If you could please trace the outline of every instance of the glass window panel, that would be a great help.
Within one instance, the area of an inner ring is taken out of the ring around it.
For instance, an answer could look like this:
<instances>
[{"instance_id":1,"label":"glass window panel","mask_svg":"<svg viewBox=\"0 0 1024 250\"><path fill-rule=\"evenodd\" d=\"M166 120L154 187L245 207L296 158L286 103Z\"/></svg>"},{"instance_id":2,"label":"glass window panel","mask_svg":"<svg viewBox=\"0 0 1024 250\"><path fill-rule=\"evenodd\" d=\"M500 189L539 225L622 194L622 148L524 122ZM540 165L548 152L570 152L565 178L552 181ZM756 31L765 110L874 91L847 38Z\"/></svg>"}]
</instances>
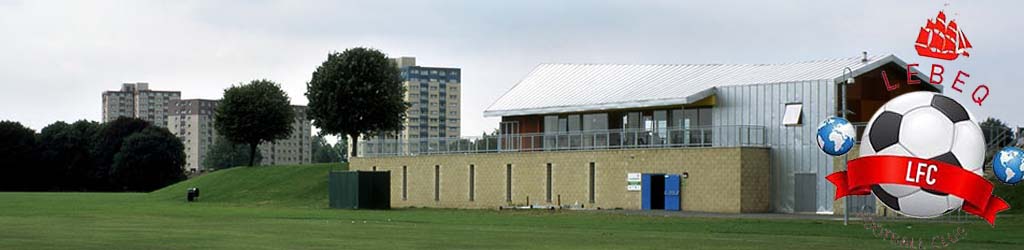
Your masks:
<instances>
[{"instance_id":1,"label":"glass window panel","mask_svg":"<svg viewBox=\"0 0 1024 250\"><path fill-rule=\"evenodd\" d=\"M550 133L557 132L558 126L557 128L558 118L557 116L545 116L544 119L544 132L546 133Z\"/></svg>"},{"instance_id":2,"label":"glass window panel","mask_svg":"<svg viewBox=\"0 0 1024 250\"><path fill-rule=\"evenodd\" d=\"M678 109L676 110L672 110L670 118L670 122L669 126L674 127L681 127L683 124L684 114L683 116L684 111L682 109Z\"/></svg>"},{"instance_id":3,"label":"glass window panel","mask_svg":"<svg viewBox=\"0 0 1024 250\"><path fill-rule=\"evenodd\" d=\"M582 144L582 139L579 132L582 128L581 127L582 123L580 115L568 115L568 127L569 135L566 136L570 147L574 148L578 148Z\"/></svg>"},{"instance_id":4,"label":"glass window panel","mask_svg":"<svg viewBox=\"0 0 1024 250\"><path fill-rule=\"evenodd\" d=\"M581 124L580 115L569 115L568 118L568 131L579 131L581 128Z\"/></svg>"},{"instance_id":5,"label":"glass window panel","mask_svg":"<svg viewBox=\"0 0 1024 250\"><path fill-rule=\"evenodd\" d=\"M655 134L653 142L656 144L663 144L665 141L665 139L668 135L667 126L668 128L667 111L665 110L658 110L654 112L654 116Z\"/></svg>"},{"instance_id":6,"label":"glass window panel","mask_svg":"<svg viewBox=\"0 0 1024 250\"><path fill-rule=\"evenodd\" d=\"M639 125L640 117L640 113L638 112L631 112L627 114L628 119L627 120L626 128L635 129L640 128L640 123Z\"/></svg>"},{"instance_id":7,"label":"glass window panel","mask_svg":"<svg viewBox=\"0 0 1024 250\"><path fill-rule=\"evenodd\" d=\"M583 130L586 131L582 136L583 143L583 147L605 147L608 143L608 136L604 130L607 130L608 122L608 116L605 112L600 114L588 114L583 116Z\"/></svg>"},{"instance_id":8,"label":"glass window panel","mask_svg":"<svg viewBox=\"0 0 1024 250\"><path fill-rule=\"evenodd\" d=\"M802 105L801 103L794 103L792 104L786 104L784 116L783 121L784 125L789 126L796 126L801 125L801 121Z\"/></svg>"},{"instance_id":9,"label":"glass window panel","mask_svg":"<svg viewBox=\"0 0 1024 250\"><path fill-rule=\"evenodd\" d=\"M557 139L555 134L558 132L558 124L559 120L557 116L545 116L544 120L544 124L543 149L553 149L556 147Z\"/></svg>"},{"instance_id":10,"label":"glass window panel","mask_svg":"<svg viewBox=\"0 0 1024 250\"><path fill-rule=\"evenodd\" d=\"M712 113L710 108L701 108L697 110L699 114L698 121L698 125L701 126L711 126L712 124Z\"/></svg>"},{"instance_id":11,"label":"glass window panel","mask_svg":"<svg viewBox=\"0 0 1024 250\"><path fill-rule=\"evenodd\" d=\"M557 143L558 147L563 148L565 148L569 146L568 137L565 132L568 131L568 121L567 117L562 117L558 120L559 122L559 126L558 130L560 133L557 137Z\"/></svg>"},{"instance_id":12,"label":"glass window panel","mask_svg":"<svg viewBox=\"0 0 1024 250\"><path fill-rule=\"evenodd\" d=\"M654 122L652 116L642 116L642 121L641 126L642 126L637 135L638 137L637 141L638 145L647 145L651 144L651 136L654 129Z\"/></svg>"}]
</instances>

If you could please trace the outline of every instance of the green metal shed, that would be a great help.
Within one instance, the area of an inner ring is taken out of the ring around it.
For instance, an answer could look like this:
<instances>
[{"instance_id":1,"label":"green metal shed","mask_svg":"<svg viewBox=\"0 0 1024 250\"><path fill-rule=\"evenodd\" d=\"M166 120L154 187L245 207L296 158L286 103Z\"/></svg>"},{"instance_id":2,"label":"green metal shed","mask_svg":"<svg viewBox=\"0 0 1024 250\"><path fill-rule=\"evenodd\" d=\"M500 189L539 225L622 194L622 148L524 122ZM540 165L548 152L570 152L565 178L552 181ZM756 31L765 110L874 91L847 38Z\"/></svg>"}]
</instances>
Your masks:
<instances>
[{"instance_id":1,"label":"green metal shed","mask_svg":"<svg viewBox=\"0 0 1024 250\"><path fill-rule=\"evenodd\" d=\"M366 171L338 171L329 173L328 183L329 191L329 204L331 208L353 209L390 209L390 172Z\"/></svg>"}]
</instances>

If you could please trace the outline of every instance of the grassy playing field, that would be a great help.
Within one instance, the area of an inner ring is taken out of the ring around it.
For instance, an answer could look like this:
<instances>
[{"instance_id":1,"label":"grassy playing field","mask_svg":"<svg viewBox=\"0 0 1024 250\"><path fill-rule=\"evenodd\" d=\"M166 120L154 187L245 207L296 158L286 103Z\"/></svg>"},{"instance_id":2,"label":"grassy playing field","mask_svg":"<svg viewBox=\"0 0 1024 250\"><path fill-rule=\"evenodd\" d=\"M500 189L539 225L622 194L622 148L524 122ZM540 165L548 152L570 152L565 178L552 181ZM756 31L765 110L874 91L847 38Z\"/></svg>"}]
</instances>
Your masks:
<instances>
[{"instance_id":1,"label":"grassy playing field","mask_svg":"<svg viewBox=\"0 0 1024 250\"><path fill-rule=\"evenodd\" d=\"M686 248L717 249L867 249L892 248L888 243L874 237L859 224L843 227L840 222L816 220L742 219L705 219L647 216L592 212L576 212L413 209L397 209L389 211L362 211L326 209L326 174L331 166L275 167L241 168L217 172L149 194L62 193L0 193L0 249L405 249L480 249L484 248L533 249L674 249ZM968 236L953 247L960 249L1020 249L1024 242L1024 219L1017 217L1000 218L998 227L992 228L977 219L966 225ZM928 236L943 232L953 232L956 225L941 223L903 223L885 225L909 236ZM184 203L184 188L196 185L202 189L202 200L197 203Z\"/></svg>"}]
</instances>

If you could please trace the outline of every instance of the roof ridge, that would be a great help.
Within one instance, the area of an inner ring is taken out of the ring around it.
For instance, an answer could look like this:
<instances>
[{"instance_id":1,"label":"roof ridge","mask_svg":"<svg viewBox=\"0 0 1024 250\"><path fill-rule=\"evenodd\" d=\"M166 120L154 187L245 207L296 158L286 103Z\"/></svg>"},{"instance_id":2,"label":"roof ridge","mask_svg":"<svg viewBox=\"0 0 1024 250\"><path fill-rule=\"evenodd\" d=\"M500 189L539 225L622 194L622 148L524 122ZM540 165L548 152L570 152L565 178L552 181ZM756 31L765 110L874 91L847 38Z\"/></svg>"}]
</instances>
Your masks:
<instances>
[{"instance_id":1,"label":"roof ridge","mask_svg":"<svg viewBox=\"0 0 1024 250\"><path fill-rule=\"evenodd\" d=\"M800 61L777 63L737 63L733 64L725 63L696 63L692 64L654 63L570 63L542 63L538 66L558 65L575 66L773 66L792 65L818 63L851 60L861 60L863 56L856 56L852 57L844 57L826 58ZM872 61L883 58L887 56L894 55L893 53L883 53L868 57L868 61Z\"/></svg>"}]
</instances>

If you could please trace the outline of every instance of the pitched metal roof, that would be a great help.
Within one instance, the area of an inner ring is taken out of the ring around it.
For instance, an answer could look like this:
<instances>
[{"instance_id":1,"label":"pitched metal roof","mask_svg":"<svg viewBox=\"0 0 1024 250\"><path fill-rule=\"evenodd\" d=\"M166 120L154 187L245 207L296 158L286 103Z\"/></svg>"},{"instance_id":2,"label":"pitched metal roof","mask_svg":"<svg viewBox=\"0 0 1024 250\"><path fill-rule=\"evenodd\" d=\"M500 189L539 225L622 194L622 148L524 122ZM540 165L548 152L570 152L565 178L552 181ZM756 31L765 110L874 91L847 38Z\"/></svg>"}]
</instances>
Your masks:
<instances>
[{"instance_id":1,"label":"pitched metal roof","mask_svg":"<svg viewBox=\"0 0 1024 250\"><path fill-rule=\"evenodd\" d=\"M528 75L485 110L484 115L489 117L502 116L544 114L688 104L714 94L715 88L720 86L758 84L815 80L842 81L844 69L849 66L855 76L890 63L905 67L906 63L892 54L868 57L866 63L860 57L778 64L563 64L541 64Z\"/></svg>"}]
</instances>

